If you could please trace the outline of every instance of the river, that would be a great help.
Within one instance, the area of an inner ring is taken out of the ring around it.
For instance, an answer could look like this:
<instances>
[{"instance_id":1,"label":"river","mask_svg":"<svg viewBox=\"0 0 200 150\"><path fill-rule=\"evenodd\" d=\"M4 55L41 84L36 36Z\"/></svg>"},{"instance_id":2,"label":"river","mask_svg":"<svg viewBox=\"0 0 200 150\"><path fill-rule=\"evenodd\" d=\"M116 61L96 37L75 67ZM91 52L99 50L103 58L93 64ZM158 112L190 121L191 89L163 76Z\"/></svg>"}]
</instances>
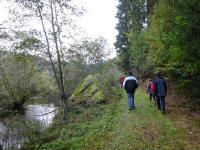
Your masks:
<instances>
[{"instance_id":1,"label":"river","mask_svg":"<svg viewBox=\"0 0 200 150\"><path fill-rule=\"evenodd\" d=\"M18 112L15 116L6 117L6 118L0 120L0 144L3 149L3 150L14 149L19 149L23 143L25 141L29 139L27 138L31 133L32 132L40 132L48 127L52 122L58 111L57 107L53 103L49 103L47 100L41 101L43 100L34 99L25 104L24 103L23 111Z\"/></svg>"}]
</instances>

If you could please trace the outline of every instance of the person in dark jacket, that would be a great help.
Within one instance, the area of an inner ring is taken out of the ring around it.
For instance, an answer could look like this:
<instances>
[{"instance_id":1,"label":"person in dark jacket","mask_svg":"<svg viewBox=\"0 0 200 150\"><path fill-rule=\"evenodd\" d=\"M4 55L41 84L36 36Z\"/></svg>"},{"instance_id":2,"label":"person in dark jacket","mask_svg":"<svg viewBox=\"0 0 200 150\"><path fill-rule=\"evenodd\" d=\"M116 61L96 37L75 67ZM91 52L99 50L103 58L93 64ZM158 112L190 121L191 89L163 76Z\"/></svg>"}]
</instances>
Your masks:
<instances>
[{"instance_id":1,"label":"person in dark jacket","mask_svg":"<svg viewBox=\"0 0 200 150\"><path fill-rule=\"evenodd\" d=\"M132 72L130 72L128 77L126 77L123 83L123 87L124 87L127 93L128 97L128 104L129 110L133 110L135 107L134 99L134 95L135 91L138 86L138 82L136 78L132 75Z\"/></svg>"},{"instance_id":2,"label":"person in dark jacket","mask_svg":"<svg viewBox=\"0 0 200 150\"><path fill-rule=\"evenodd\" d=\"M162 111L164 114L166 111L166 102L165 98L167 93L167 87L165 79L161 77L161 74L157 74L157 77L155 79L155 94L157 102L158 109Z\"/></svg>"}]
</instances>

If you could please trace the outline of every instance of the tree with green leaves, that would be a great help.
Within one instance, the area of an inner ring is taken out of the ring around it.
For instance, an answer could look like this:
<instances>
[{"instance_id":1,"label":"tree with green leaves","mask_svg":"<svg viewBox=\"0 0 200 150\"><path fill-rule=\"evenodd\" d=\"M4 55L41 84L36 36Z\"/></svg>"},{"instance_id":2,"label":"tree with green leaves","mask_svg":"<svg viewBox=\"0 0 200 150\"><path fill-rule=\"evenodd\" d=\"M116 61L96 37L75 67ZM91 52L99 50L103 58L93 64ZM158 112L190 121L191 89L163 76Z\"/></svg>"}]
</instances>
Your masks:
<instances>
[{"instance_id":1,"label":"tree with green leaves","mask_svg":"<svg viewBox=\"0 0 200 150\"><path fill-rule=\"evenodd\" d=\"M25 100L31 96L32 96L32 92L35 87L35 85L37 82L37 72L36 67L31 56L27 56L22 54L7 54L2 58L0 60L1 65L0 68L0 78L1 86L0 90L1 94L0 101L1 105L0 110L6 111L4 112L0 111L1 115L7 111L11 111L15 109L19 109L25 101Z\"/></svg>"},{"instance_id":2,"label":"tree with green leaves","mask_svg":"<svg viewBox=\"0 0 200 150\"><path fill-rule=\"evenodd\" d=\"M154 71L161 72L176 80L178 79L181 85L185 86L190 88L191 93L198 96L199 78L200 71L199 67L200 63L199 59L200 55L199 48L200 38L200 34L199 30L200 22L199 14L200 2L196 0L188 1L184 2L180 1L166 0L160 0L156 6L153 14L151 17L151 25L148 30L148 34L147 41L150 46L148 57L152 59L147 62L154 68Z\"/></svg>"},{"instance_id":3,"label":"tree with green leaves","mask_svg":"<svg viewBox=\"0 0 200 150\"><path fill-rule=\"evenodd\" d=\"M63 54L64 46L64 41L62 40L66 40L73 35L69 34L66 39L66 35L62 35L67 33L68 32L63 33L64 28L73 28L72 20L69 15L78 15L82 14L82 11L78 10L76 6L74 5L72 0L56 1L58 0L47 0L43 1L37 0L34 1L30 0L20 0L16 2L23 8L31 12L29 15L30 17L34 17L40 20L40 21L42 28L44 39L43 44L44 42L45 51L50 61L54 75L60 94L61 100L63 105L64 113L64 119L66 119L67 115L67 101L69 97L69 93L65 90L64 79L64 74L63 70L64 62L64 52Z\"/></svg>"},{"instance_id":4,"label":"tree with green leaves","mask_svg":"<svg viewBox=\"0 0 200 150\"><path fill-rule=\"evenodd\" d=\"M115 46L119 55L120 59L120 63L119 64L123 70L129 70L130 68L130 64L129 59L127 54L128 48L128 37L127 32L128 34L128 13L127 0L119 0L119 4L117 8L118 8L117 17L119 22L116 27L117 31L118 29L118 34L116 38L117 40L115 44Z\"/></svg>"},{"instance_id":5,"label":"tree with green leaves","mask_svg":"<svg viewBox=\"0 0 200 150\"><path fill-rule=\"evenodd\" d=\"M104 66L107 55L106 51L106 47L107 43L105 39L101 37L100 37L96 39L92 39L86 38L82 40L82 41L78 43L72 44L68 50L69 55L65 58L66 60L64 70L65 74L68 78L65 80L65 84L66 84L68 88L66 89L72 93L78 83L88 75L93 74L101 74Z\"/></svg>"},{"instance_id":6,"label":"tree with green leaves","mask_svg":"<svg viewBox=\"0 0 200 150\"><path fill-rule=\"evenodd\" d=\"M9 32L9 34L5 32L0 33L2 34L1 38L2 42L0 46L0 86L0 102L1 100L0 113L1 115L7 112L9 112L15 109L19 109L25 101L25 100L31 96L37 83L37 69L32 56L28 53L27 54L27 49L32 50L37 49L40 42L40 41L35 38L32 37L30 33L23 32L19 32L15 31L17 32Z\"/></svg>"},{"instance_id":7,"label":"tree with green leaves","mask_svg":"<svg viewBox=\"0 0 200 150\"><path fill-rule=\"evenodd\" d=\"M116 27L118 31L117 40L115 44L116 47L118 51L120 59L120 62L119 62L122 69L126 72L136 68L132 65L132 59L129 54L130 49L132 44L131 43L130 34L133 34L142 30L145 22L146 14L145 1L143 0L120 0L119 2L117 17L119 21L119 22Z\"/></svg>"},{"instance_id":8,"label":"tree with green leaves","mask_svg":"<svg viewBox=\"0 0 200 150\"><path fill-rule=\"evenodd\" d=\"M135 8L127 14L127 22L126 24L128 29L124 30L126 34L128 39L128 43L125 50L122 54L126 54L126 58L129 62L129 66L135 70L142 75L147 74L151 74L157 72L161 72L174 80L180 81L180 84L186 86L191 86L191 93L198 93L199 79L200 70L199 67L200 63L199 42L200 37L199 28L200 24L199 20L200 20L198 13L199 13L200 3L198 0L187 1L183 3L181 0L173 1L175 0L159 0L137 1L127 1L122 4L127 5L126 13L128 8ZM147 23L147 27L141 26L140 22ZM141 19L144 15L145 21ZM142 6L145 6L144 12ZM124 61L121 59L122 63Z\"/></svg>"}]
</instances>

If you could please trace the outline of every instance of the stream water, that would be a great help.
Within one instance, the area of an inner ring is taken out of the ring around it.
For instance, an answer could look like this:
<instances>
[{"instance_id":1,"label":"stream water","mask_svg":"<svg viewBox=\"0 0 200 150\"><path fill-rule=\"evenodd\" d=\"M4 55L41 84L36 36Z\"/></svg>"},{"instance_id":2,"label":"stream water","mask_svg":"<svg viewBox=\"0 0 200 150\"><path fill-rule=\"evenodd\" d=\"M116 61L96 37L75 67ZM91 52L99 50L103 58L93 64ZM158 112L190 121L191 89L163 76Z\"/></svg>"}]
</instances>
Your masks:
<instances>
[{"instance_id":1,"label":"stream water","mask_svg":"<svg viewBox=\"0 0 200 150\"><path fill-rule=\"evenodd\" d=\"M29 132L40 132L48 127L52 122L58 111L54 111L57 107L52 103L40 103L32 101L31 103L27 104L24 105L24 109L23 112L18 113L14 116L5 118L2 120L0 120L0 150L3 148L3 150L14 149L19 149L24 141L27 140L27 135L32 133Z\"/></svg>"}]
</instances>

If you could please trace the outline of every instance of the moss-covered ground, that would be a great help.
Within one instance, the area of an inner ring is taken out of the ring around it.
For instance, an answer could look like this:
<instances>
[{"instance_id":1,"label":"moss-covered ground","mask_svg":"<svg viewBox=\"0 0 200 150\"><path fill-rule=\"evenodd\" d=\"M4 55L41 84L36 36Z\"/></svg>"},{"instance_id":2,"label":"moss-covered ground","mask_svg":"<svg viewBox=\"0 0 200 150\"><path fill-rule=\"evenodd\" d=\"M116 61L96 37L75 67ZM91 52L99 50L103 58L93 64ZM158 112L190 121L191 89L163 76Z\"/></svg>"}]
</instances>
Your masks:
<instances>
[{"instance_id":1,"label":"moss-covered ground","mask_svg":"<svg viewBox=\"0 0 200 150\"><path fill-rule=\"evenodd\" d=\"M56 123L45 132L34 140L34 139L23 148L25 149L50 150L196 150L200 149L200 143L191 141L186 132L181 126L177 124L177 120L181 120L181 118L177 118L175 122L168 114L165 115L161 113L155 108L154 104L150 102L147 96L143 90L138 89L135 96L136 109L130 112L127 108L127 98L125 93L123 90L119 90L119 96L109 103L104 105L91 104L79 105L73 107L69 115L70 117L69 122L65 124Z\"/></svg>"}]
</instances>

